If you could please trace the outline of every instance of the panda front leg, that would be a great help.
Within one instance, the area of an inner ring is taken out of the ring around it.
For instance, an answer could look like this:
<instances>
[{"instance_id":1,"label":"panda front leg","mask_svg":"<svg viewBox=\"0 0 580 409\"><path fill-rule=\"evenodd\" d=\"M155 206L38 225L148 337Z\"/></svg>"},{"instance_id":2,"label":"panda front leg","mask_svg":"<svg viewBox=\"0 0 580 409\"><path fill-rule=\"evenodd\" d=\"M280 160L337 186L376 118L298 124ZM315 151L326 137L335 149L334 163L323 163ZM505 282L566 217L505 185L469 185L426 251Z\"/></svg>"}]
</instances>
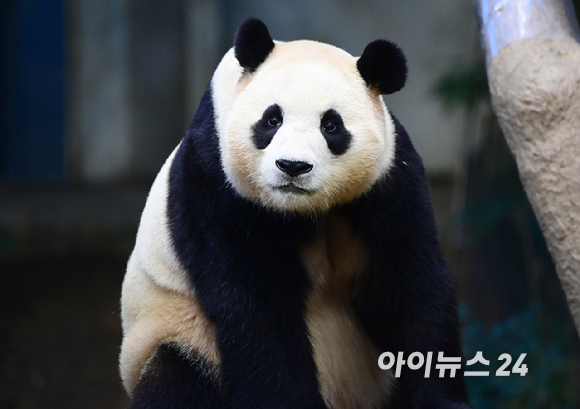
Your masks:
<instances>
[{"instance_id":1,"label":"panda front leg","mask_svg":"<svg viewBox=\"0 0 580 409\"><path fill-rule=\"evenodd\" d=\"M380 352L402 353L405 361L412 352L420 352L426 358L431 351L433 359L429 377L425 377L425 368L410 370L408 366L404 365L392 394L389 409L417 409L421 408L444 409L469 409L463 372L460 368L452 378L448 370L442 378L435 369L439 352L443 352L445 357L462 357L455 294L450 273L444 261L440 250L427 186L420 161L403 129L399 127L398 138L398 149L399 155L391 172L390 178L351 208L351 221L363 239L369 255L368 269L359 291L355 296L355 308L366 331Z\"/></svg>"},{"instance_id":2,"label":"panda front leg","mask_svg":"<svg viewBox=\"0 0 580 409\"><path fill-rule=\"evenodd\" d=\"M161 345L147 362L132 393L131 409L235 409L280 409L289 408L327 409L318 387L316 368L313 358L306 325L302 313L302 296L297 294L295 285L300 272L291 268L273 276L287 275L288 280L285 285L269 282L264 287L252 285L251 275L244 267L226 270L236 272L236 277L245 277L242 281L234 281L215 271L210 277L217 280L197 280L196 292L207 316L215 325L219 359L218 367L193 352L185 351L181 345L170 343Z\"/></svg>"},{"instance_id":3,"label":"panda front leg","mask_svg":"<svg viewBox=\"0 0 580 409\"><path fill-rule=\"evenodd\" d=\"M421 408L444 409L468 409L466 389L462 370L458 369L452 378L449 370L445 370L443 378L435 367L439 352L443 352L445 357L461 357L457 318L452 290L446 279L431 278L427 282L411 284L396 280L388 280L377 286L378 279L372 280L376 285L366 287L362 294L362 300L358 305L358 310L366 330L381 352L391 352L397 358L399 352L403 352L403 358L406 362L401 369L400 377L396 378L388 409L417 409ZM408 356L415 352L420 352L425 359L423 366L415 371L408 368ZM429 377L426 377L426 365L428 353L432 353ZM394 272L390 270L385 273L392 279ZM448 274L440 272L431 272L435 276ZM391 370L395 373L396 363ZM387 296L384 288L389 288ZM418 284L421 288L412 288Z\"/></svg>"},{"instance_id":4,"label":"panda front leg","mask_svg":"<svg viewBox=\"0 0 580 409\"><path fill-rule=\"evenodd\" d=\"M226 409L230 407L227 403L221 386L217 368L200 358L189 356L180 350L176 344L168 343L159 346L143 372L132 394L130 409L164 409L168 408L177 409Z\"/></svg>"},{"instance_id":5,"label":"panda front leg","mask_svg":"<svg viewBox=\"0 0 580 409\"><path fill-rule=\"evenodd\" d=\"M229 306L217 319L218 337L221 359L220 372L224 381L225 392L232 408L275 409L295 408L328 409L318 388L316 368L313 358L306 326L299 310L292 307L293 302L282 294L272 294L271 302L264 303L264 299L258 300L250 295L244 303L243 288L237 287L238 304Z\"/></svg>"}]
</instances>

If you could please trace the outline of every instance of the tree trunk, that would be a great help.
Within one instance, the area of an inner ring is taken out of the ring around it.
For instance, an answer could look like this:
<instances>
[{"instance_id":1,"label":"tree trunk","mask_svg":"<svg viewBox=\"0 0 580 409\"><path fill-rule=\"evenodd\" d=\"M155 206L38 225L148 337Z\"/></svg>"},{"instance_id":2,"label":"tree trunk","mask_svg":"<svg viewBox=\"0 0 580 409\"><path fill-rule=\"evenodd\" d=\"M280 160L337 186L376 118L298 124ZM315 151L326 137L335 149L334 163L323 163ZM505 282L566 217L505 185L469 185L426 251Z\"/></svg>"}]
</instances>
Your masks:
<instances>
[{"instance_id":1,"label":"tree trunk","mask_svg":"<svg viewBox=\"0 0 580 409\"><path fill-rule=\"evenodd\" d=\"M580 45L577 41L577 24L570 17L570 3L564 0L483 0L479 1L483 43L487 56L489 80L493 106L508 143L516 159L522 183L536 215L557 269L577 329L580 333Z\"/></svg>"}]
</instances>

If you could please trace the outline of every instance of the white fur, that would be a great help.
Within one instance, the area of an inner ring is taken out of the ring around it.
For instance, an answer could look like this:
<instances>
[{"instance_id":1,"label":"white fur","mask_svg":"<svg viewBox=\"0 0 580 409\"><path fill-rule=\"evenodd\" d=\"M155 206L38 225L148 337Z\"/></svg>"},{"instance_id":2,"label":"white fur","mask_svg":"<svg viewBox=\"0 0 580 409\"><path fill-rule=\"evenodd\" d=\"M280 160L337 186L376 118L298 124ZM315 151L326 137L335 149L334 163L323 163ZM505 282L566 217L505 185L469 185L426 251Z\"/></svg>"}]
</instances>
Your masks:
<instances>
[{"instance_id":1,"label":"white fur","mask_svg":"<svg viewBox=\"0 0 580 409\"><path fill-rule=\"evenodd\" d=\"M380 353L369 338L357 318L351 306L351 295L360 275L364 272L367 262L367 254L360 238L354 235L346 222L335 215L320 225L314 239L304 244L301 258L310 276L311 288L306 301L306 318L313 350L314 357L318 370L318 379L321 393L330 409L375 409L383 406L390 396L394 379L391 371L382 371L377 364L377 359Z\"/></svg>"},{"instance_id":2,"label":"white fur","mask_svg":"<svg viewBox=\"0 0 580 409\"><path fill-rule=\"evenodd\" d=\"M186 274L176 257L167 224L166 210L169 170L178 146L173 152L161 169L150 191L141 219L134 250L128 264L122 290L122 305L123 339L120 358L120 372L126 391L131 392L157 347L164 342L176 341L187 353L200 353L207 360L215 364L219 362L215 340L215 328L204 316L198 304L194 293L187 280Z\"/></svg>"},{"instance_id":3,"label":"white fur","mask_svg":"<svg viewBox=\"0 0 580 409\"><path fill-rule=\"evenodd\" d=\"M373 183L388 171L394 156L394 125L391 117L379 94L367 88L356 68L357 59L344 51L330 45L303 40L288 43L278 42L266 61L252 74L244 74L231 49L225 56L212 79L213 96L217 127L219 135L222 165L230 183L239 194L266 206L283 211L321 212L336 204L347 202L367 191ZM352 136L351 146L344 155L335 156L331 153L320 130L321 115L331 107L339 113ZM258 150L252 142L252 127L261 117L266 108L274 104L280 105L283 112L283 123L270 144L263 150ZM301 161L314 165L312 171L297 178L294 185L314 193L306 194L283 192L275 188L287 183L287 176L275 165L278 159Z\"/></svg>"}]
</instances>

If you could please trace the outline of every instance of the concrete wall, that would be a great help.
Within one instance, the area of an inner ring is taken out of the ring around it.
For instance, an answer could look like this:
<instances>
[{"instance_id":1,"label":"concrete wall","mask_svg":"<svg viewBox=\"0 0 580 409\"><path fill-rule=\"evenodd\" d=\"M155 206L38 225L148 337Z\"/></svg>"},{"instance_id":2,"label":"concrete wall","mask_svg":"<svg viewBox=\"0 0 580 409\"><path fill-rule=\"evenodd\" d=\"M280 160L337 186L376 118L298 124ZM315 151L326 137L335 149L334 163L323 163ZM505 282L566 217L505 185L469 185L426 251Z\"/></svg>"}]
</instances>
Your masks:
<instances>
[{"instance_id":1,"label":"concrete wall","mask_svg":"<svg viewBox=\"0 0 580 409\"><path fill-rule=\"evenodd\" d=\"M181 138L185 128L183 121L185 96L184 57L185 18L182 1L124 0L106 0L97 3L85 0L70 2L70 41L71 99L70 149L71 167L76 178L91 181L105 181L150 178L156 173L164 159Z\"/></svg>"},{"instance_id":2,"label":"concrete wall","mask_svg":"<svg viewBox=\"0 0 580 409\"><path fill-rule=\"evenodd\" d=\"M445 2L415 1L298 0L291 2L280 0L214 0L164 1L107 0L97 3L81 0L70 4L71 42L71 125L70 137L71 167L79 179L101 181L121 179L149 178L156 173L164 159L182 136L221 56L231 45L234 32L239 23L251 15L263 19L276 39L287 40L306 38L332 43L358 56L366 44L377 38L386 38L399 44L407 54L410 71L409 80L402 92L384 98L387 104L406 127L424 159L429 173L452 174L460 162L466 125L460 112L450 116L444 113L430 92L434 82L455 64L470 62L479 54L476 25L470 0L449 0Z\"/></svg>"}]
</instances>

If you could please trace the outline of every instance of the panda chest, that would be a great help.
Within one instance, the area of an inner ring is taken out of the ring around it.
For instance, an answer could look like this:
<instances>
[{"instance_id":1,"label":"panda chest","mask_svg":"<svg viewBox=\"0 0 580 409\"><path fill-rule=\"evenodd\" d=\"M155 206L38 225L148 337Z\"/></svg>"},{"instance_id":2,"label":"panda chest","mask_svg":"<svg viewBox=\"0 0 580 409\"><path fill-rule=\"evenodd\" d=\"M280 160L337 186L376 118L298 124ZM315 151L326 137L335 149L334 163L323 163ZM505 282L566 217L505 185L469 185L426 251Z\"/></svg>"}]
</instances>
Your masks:
<instances>
[{"instance_id":1,"label":"panda chest","mask_svg":"<svg viewBox=\"0 0 580 409\"><path fill-rule=\"evenodd\" d=\"M303 261L311 282L311 289L306 301L306 319L318 372L319 386L323 397L329 408L337 409L348 408L378 408L384 403L388 396L391 377L390 373L379 369L377 362L380 353L369 339L353 311L351 303L352 297L365 270L367 261L367 255L362 241L353 234L346 220L335 218L322 224L313 238L302 250Z\"/></svg>"}]
</instances>

